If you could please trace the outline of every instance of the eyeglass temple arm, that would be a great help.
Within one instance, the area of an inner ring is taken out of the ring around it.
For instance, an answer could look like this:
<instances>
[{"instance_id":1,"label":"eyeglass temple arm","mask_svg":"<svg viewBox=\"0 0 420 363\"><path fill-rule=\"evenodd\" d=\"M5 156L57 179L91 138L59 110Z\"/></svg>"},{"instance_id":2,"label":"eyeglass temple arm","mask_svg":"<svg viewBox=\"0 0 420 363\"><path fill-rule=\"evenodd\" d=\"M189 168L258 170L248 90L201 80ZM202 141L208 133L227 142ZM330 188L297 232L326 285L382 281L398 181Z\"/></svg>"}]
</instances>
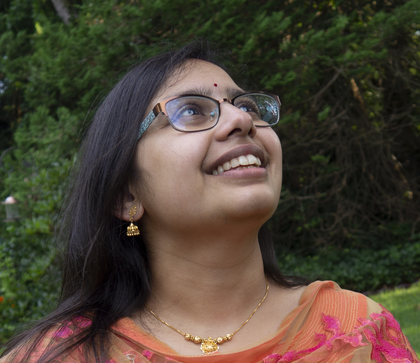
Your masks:
<instances>
[{"instance_id":1,"label":"eyeglass temple arm","mask_svg":"<svg viewBox=\"0 0 420 363\"><path fill-rule=\"evenodd\" d=\"M153 110L152 110L147 116L142 123L140 127L140 128L137 140L139 140L144 133L156 117Z\"/></svg>"}]
</instances>

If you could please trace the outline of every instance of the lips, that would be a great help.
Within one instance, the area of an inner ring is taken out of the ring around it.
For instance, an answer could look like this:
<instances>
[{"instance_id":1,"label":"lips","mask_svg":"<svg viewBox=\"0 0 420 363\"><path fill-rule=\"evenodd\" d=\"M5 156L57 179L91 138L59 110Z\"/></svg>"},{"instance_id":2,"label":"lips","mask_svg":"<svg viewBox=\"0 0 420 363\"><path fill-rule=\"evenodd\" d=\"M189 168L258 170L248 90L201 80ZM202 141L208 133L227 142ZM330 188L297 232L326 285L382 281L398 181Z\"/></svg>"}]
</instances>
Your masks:
<instances>
[{"instance_id":1,"label":"lips","mask_svg":"<svg viewBox=\"0 0 420 363\"><path fill-rule=\"evenodd\" d=\"M256 145L250 144L248 145L242 145L235 148L224 154L212 163L207 170L208 170L208 174L218 175L230 170L234 169L236 170L246 168L256 168L260 167L264 168L267 163L266 159L265 154L261 148Z\"/></svg>"}]
</instances>

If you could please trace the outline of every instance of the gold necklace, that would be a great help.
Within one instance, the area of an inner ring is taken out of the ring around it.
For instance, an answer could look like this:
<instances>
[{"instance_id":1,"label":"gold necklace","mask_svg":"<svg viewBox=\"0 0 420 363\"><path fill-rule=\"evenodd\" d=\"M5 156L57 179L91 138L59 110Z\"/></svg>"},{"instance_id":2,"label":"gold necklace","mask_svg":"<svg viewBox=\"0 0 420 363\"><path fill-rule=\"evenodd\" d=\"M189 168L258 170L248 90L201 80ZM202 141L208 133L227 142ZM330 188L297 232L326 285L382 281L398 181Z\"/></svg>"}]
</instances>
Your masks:
<instances>
[{"instance_id":1,"label":"gold necklace","mask_svg":"<svg viewBox=\"0 0 420 363\"><path fill-rule=\"evenodd\" d=\"M156 315L147 305L145 305L146 309L158 320L162 323L176 332L184 336L185 340L200 344L201 342L201 351L205 354L217 351L219 350L219 345L231 340L236 333L245 326L252 317L256 312L265 300L268 294L269 288L269 282L266 276L266 290L265 294L259 304L241 326L231 334L226 334L224 337L220 336L213 340L210 336L206 339L202 339L201 337L192 335L188 333L184 333L169 324Z\"/></svg>"}]
</instances>

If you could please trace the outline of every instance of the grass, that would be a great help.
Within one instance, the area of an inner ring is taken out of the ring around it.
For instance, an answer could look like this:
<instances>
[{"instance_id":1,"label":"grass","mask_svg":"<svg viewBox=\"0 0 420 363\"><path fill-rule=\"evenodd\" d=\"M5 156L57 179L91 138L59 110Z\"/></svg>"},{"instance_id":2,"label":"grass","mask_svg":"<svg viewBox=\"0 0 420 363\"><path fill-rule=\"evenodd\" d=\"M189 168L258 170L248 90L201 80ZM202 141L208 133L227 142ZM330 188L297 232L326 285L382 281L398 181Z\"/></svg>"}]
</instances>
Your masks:
<instances>
[{"instance_id":1,"label":"grass","mask_svg":"<svg viewBox=\"0 0 420 363\"><path fill-rule=\"evenodd\" d=\"M420 282L419 282L406 289L404 288L399 288L389 291L385 291L375 295L371 295L370 298L379 303L389 310L394 316L401 326L403 332L406 336L419 357L420 357Z\"/></svg>"}]
</instances>

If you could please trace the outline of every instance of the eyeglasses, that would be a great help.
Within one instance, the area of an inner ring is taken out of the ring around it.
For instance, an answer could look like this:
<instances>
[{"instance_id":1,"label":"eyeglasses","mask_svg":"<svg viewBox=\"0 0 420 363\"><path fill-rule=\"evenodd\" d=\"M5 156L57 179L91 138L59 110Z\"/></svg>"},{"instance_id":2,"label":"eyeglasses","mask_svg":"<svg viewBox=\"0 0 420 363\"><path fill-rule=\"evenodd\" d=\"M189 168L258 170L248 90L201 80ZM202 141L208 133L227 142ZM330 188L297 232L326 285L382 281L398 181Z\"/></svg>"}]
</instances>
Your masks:
<instances>
[{"instance_id":1,"label":"eyeglasses","mask_svg":"<svg viewBox=\"0 0 420 363\"><path fill-rule=\"evenodd\" d=\"M227 102L250 115L255 126L260 127L267 127L272 126L278 123L280 115L281 102L278 96L269 93L261 92L247 92L238 95L231 99L225 98L218 100L209 97L198 95L184 95L167 99L156 104L152 110L142 123L139 131L138 140L141 137L156 117L161 113L165 115L173 128L178 131L183 132L195 132L207 130L215 127L219 120L221 103Z\"/></svg>"}]
</instances>

